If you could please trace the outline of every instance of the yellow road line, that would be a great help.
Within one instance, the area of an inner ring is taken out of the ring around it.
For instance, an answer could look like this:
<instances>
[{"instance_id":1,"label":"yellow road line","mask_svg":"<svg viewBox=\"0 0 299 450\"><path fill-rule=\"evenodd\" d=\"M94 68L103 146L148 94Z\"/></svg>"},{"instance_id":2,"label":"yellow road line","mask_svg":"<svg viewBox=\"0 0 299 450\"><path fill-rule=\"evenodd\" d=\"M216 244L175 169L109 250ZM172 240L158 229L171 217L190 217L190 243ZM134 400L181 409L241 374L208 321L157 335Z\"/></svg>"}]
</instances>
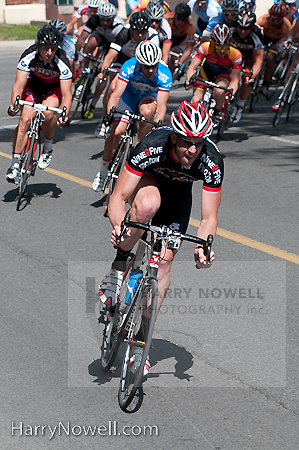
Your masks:
<instances>
[{"instance_id":1,"label":"yellow road line","mask_svg":"<svg viewBox=\"0 0 299 450\"><path fill-rule=\"evenodd\" d=\"M246 237L233 232L228 231L217 227L217 235L228 239L241 244L263 252L280 258L299 265L299 256L297 255L274 247ZM198 227L201 221L194 219L190 218L189 224L193 226Z\"/></svg>"},{"instance_id":2,"label":"yellow road line","mask_svg":"<svg viewBox=\"0 0 299 450\"><path fill-rule=\"evenodd\" d=\"M44 170L60 177L76 183L90 188L92 187L92 183L78 177L73 176L57 170L56 169L48 168ZM0 151L0 155L10 159L11 157L11 155L1 152Z\"/></svg>"},{"instance_id":3,"label":"yellow road line","mask_svg":"<svg viewBox=\"0 0 299 450\"><path fill-rule=\"evenodd\" d=\"M299 265L299 256L295 254L291 253L251 239L233 232L228 231L217 227L217 235L238 243L274 256ZM65 173L51 168L47 168L46 171L65 179L90 188L92 187L92 183L85 180ZM199 227L201 221L191 218L190 218L189 222L191 226ZM0 151L0 155L10 159L11 155L1 152Z\"/></svg>"}]
</instances>

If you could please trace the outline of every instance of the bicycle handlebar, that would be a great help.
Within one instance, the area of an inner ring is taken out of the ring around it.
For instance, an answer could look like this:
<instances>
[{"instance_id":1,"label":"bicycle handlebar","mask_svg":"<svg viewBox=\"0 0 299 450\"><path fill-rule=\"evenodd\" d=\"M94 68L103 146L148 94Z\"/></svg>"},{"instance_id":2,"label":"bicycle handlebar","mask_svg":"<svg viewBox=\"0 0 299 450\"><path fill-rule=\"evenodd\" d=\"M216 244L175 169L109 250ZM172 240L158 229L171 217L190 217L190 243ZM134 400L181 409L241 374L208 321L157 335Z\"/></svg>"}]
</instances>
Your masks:
<instances>
[{"instance_id":1,"label":"bicycle handlebar","mask_svg":"<svg viewBox=\"0 0 299 450\"><path fill-rule=\"evenodd\" d=\"M87 58L91 60L96 62L100 62L101 60L101 56L98 58L94 57L91 53L85 53L81 51L77 51L78 55L83 56L81 57Z\"/></svg>"},{"instance_id":2,"label":"bicycle handlebar","mask_svg":"<svg viewBox=\"0 0 299 450\"><path fill-rule=\"evenodd\" d=\"M45 111L52 111L57 113L61 115L63 123L65 122L66 112L67 109L65 105L63 108L64 109L56 108L39 103L31 102L20 99L20 96L17 96L15 101L13 105L13 111L17 111L19 106L20 105L24 105L29 106L40 112ZM8 110L8 114L9 114L10 108L9 106Z\"/></svg>"},{"instance_id":3,"label":"bicycle handlebar","mask_svg":"<svg viewBox=\"0 0 299 450\"><path fill-rule=\"evenodd\" d=\"M127 212L124 219L121 224L121 232L119 236L116 241L117 246L121 243L121 238L125 236L127 232L128 227L131 227L155 233L161 238L174 237L191 242L202 245L204 253L207 257L207 264L210 268L210 258L211 250L213 239L213 235L209 234L206 240L187 234L182 233L177 231L173 231L173 230L166 226L155 226L132 221L130 220L130 216L129 212Z\"/></svg>"},{"instance_id":4,"label":"bicycle handlebar","mask_svg":"<svg viewBox=\"0 0 299 450\"><path fill-rule=\"evenodd\" d=\"M143 116L142 115L133 113L127 110L125 111L120 110L116 109L117 108L113 106L110 111L107 118L106 119L108 125L111 121L112 121L115 114L119 114L128 116L128 117L134 121L136 121L145 122L156 126L159 127L162 125L162 119L157 122L147 119Z\"/></svg>"},{"instance_id":5,"label":"bicycle handlebar","mask_svg":"<svg viewBox=\"0 0 299 450\"><path fill-rule=\"evenodd\" d=\"M119 73L119 70L117 69L105 67L102 73L102 77L100 81L98 82L101 83L103 82L105 77L109 74L109 72L115 73Z\"/></svg>"}]
</instances>

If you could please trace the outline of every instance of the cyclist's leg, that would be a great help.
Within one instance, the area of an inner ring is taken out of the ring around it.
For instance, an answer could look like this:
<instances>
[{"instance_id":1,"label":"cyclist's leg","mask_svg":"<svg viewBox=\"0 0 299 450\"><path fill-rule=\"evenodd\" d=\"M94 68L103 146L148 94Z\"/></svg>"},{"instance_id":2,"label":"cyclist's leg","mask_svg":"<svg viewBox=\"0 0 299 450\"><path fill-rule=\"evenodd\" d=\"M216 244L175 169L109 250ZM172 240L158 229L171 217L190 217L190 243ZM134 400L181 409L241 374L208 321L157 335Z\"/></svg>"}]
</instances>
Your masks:
<instances>
[{"instance_id":1,"label":"cyclist's leg","mask_svg":"<svg viewBox=\"0 0 299 450\"><path fill-rule=\"evenodd\" d=\"M26 144L27 140L27 133L31 123L32 114L35 115L33 111L32 107L26 105L22 107L22 111L20 119L14 139L13 154L21 154ZM39 99L36 94L29 90L26 85L23 91L22 100L34 102L39 102Z\"/></svg>"},{"instance_id":2,"label":"cyclist's leg","mask_svg":"<svg viewBox=\"0 0 299 450\"><path fill-rule=\"evenodd\" d=\"M103 101L103 117L106 113L107 115L107 108L108 100L113 92L114 91L117 79L117 74L115 73L111 73L110 76L110 83L105 93Z\"/></svg>"},{"instance_id":3,"label":"cyclist's leg","mask_svg":"<svg viewBox=\"0 0 299 450\"><path fill-rule=\"evenodd\" d=\"M54 136L57 123L57 119L55 113L52 111L45 111L44 113L45 117L45 121L43 122L42 127L44 135L48 140L52 140ZM47 106L50 106L54 108L58 108L60 104L61 98L61 91L59 87L47 93L42 103Z\"/></svg>"},{"instance_id":4,"label":"cyclist's leg","mask_svg":"<svg viewBox=\"0 0 299 450\"><path fill-rule=\"evenodd\" d=\"M97 47L101 44L101 35L95 31L90 35L90 36L84 48L85 53L90 53L92 54ZM88 67L90 61L88 58L84 58L82 62L82 68L84 68Z\"/></svg>"},{"instance_id":5,"label":"cyclist's leg","mask_svg":"<svg viewBox=\"0 0 299 450\"><path fill-rule=\"evenodd\" d=\"M206 84L202 81L204 80L208 80L208 78L203 68L201 68L199 74L198 74L196 79L194 82L194 87L193 96L191 100L191 103L198 102L202 100L206 89Z\"/></svg>"},{"instance_id":6,"label":"cyclist's leg","mask_svg":"<svg viewBox=\"0 0 299 450\"><path fill-rule=\"evenodd\" d=\"M143 98L139 105L139 108L140 114L144 116L145 118L150 120L154 114L156 109L157 103L155 98L151 97ZM138 138L141 139L152 129L152 125L147 123L139 123L138 126Z\"/></svg>"},{"instance_id":7,"label":"cyclist's leg","mask_svg":"<svg viewBox=\"0 0 299 450\"><path fill-rule=\"evenodd\" d=\"M225 96L226 94L224 90L215 88L214 93L214 97L216 102L215 111L220 111L225 100ZM227 87L229 86L230 78L230 73L223 73L218 76L215 81L217 85L224 86L222 87Z\"/></svg>"}]
</instances>

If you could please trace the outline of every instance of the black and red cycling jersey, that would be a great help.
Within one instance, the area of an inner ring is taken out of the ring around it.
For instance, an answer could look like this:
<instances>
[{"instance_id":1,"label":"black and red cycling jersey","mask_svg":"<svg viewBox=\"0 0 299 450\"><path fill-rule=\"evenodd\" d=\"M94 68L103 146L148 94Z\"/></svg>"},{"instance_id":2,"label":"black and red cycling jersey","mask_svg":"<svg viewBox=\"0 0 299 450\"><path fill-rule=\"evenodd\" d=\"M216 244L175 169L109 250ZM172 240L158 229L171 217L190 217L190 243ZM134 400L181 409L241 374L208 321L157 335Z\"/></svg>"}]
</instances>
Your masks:
<instances>
[{"instance_id":1,"label":"black and red cycling jersey","mask_svg":"<svg viewBox=\"0 0 299 450\"><path fill-rule=\"evenodd\" d=\"M203 180L203 189L210 191L220 191L223 178L223 158L216 145L208 138L203 146L201 151L191 166L183 166L172 157L171 150L173 145L170 138L172 128L168 127L162 127L148 133L136 146L132 151L126 164L127 170L141 177L145 173L152 175L155 180L160 184L168 184L171 190L173 184L192 183L198 180Z\"/></svg>"},{"instance_id":2,"label":"black and red cycling jersey","mask_svg":"<svg viewBox=\"0 0 299 450\"><path fill-rule=\"evenodd\" d=\"M64 50L58 48L51 62L47 63L43 62L38 51L38 45L34 44L25 50L21 56L17 66L17 70L28 72L29 76L27 83L27 87L33 92L47 92L61 86L60 85L60 81L72 78L72 73L69 61Z\"/></svg>"}]
</instances>

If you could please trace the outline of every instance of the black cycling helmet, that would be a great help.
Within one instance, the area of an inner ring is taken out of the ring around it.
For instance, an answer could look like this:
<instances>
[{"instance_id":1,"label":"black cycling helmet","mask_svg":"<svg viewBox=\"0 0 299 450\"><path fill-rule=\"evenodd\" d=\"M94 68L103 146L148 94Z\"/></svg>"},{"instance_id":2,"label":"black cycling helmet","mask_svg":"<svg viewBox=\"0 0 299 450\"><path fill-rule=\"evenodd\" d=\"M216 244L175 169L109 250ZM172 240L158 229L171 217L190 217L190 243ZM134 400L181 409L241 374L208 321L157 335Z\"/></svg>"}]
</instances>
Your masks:
<instances>
[{"instance_id":1,"label":"black cycling helmet","mask_svg":"<svg viewBox=\"0 0 299 450\"><path fill-rule=\"evenodd\" d=\"M60 44L62 40L62 36L58 29L50 24L46 24L38 31L37 36L37 41L41 44L53 45L58 45Z\"/></svg>"},{"instance_id":2,"label":"black cycling helmet","mask_svg":"<svg viewBox=\"0 0 299 450\"><path fill-rule=\"evenodd\" d=\"M191 14L191 10L190 6L186 3L180 3L176 5L175 10L175 14L179 16L184 18L188 18Z\"/></svg>"},{"instance_id":3,"label":"black cycling helmet","mask_svg":"<svg viewBox=\"0 0 299 450\"><path fill-rule=\"evenodd\" d=\"M144 11L139 11L141 12L136 12L132 14L129 20L130 27L134 30L141 31L146 30L150 27L151 23L151 19L149 15Z\"/></svg>"},{"instance_id":4,"label":"black cycling helmet","mask_svg":"<svg viewBox=\"0 0 299 450\"><path fill-rule=\"evenodd\" d=\"M244 10L239 11L238 15L236 20L238 25L243 28L247 28L255 24L256 20L256 15L252 11L243 9Z\"/></svg>"}]
</instances>

